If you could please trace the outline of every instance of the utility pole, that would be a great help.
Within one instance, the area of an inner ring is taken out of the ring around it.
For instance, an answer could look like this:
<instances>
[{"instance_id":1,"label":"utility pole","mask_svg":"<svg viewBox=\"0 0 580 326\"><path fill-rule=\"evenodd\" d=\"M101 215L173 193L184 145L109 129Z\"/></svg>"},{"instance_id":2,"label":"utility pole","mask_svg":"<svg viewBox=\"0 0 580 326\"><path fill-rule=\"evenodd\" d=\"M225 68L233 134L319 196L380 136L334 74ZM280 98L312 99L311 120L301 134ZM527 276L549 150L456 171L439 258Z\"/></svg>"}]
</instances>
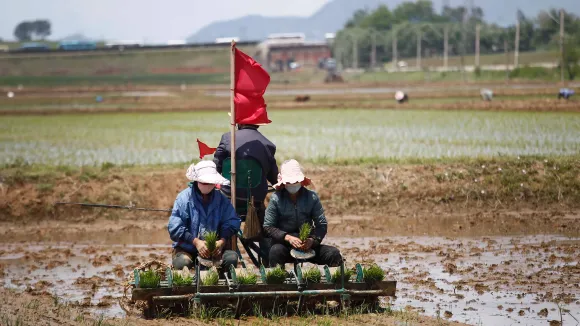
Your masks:
<instances>
[{"instance_id":1,"label":"utility pole","mask_svg":"<svg viewBox=\"0 0 580 326\"><path fill-rule=\"evenodd\" d=\"M479 68L480 66L480 36L481 26L482 25L478 24L476 26L476 31L475 50L475 64L476 68Z\"/></svg>"},{"instance_id":2,"label":"utility pole","mask_svg":"<svg viewBox=\"0 0 580 326\"><path fill-rule=\"evenodd\" d=\"M353 59L352 68L354 69L358 69L358 40L353 34L352 38L353 42Z\"/></svg>"},{"instance_id":3,"label":"utility pole","mask_svg":"<svg viewBox=\"0 0 580 326\"><path fill-rule=\"evenodd\" d=\"M508 45L508 41L506 40L504 40L504 44L505 60L506 81L507 83L509 79L509 62L510 62L509 58Z\"/></svg>"},{"instance_id":4,"label":"utility pole","mask_svg":"<svg viewBox=\"0 0 580 326\"><path fill-rule=\"evenodd\" d=\"M416 63L417 69L421 70L421 46L422 36L421 31L419 28L417 35L417 52Z\"/></svg>"},{"instance_id":5,"label":"utility pole","mask_svg":"<svg viewBox=\"0 0 580 326\"><path fill-rule=\"evenodd\" d=\"M393 68L397 69L398 67L398 53L397 48L398 44L397 35L397 31L394 27L392 30L393 35L392 42L392 55L393 59L392 61L394 66Z\"/></svg>"},{"instance_id":6,"label":"utility pole","mask_svg":"<svg viewBox=\"0 0 580 326\"><path fill-rule=\"evenodd\" d=\"M446 72L448 68L448 62L449 42L449 25L446 24L444 27L444 66Z\"/></svg>"},{"instance_id":7,"label":"utility pole","mask_svg":"<svg viewBox=\"0 0 580 326\"><path fill-rule=\"evenodd\" d=\"M565 64L564 55L564 10L560 8L560 41L559 39L560 45L560 54L561 62L560 66L561 70L561 81L563 84L564 80L564 62Z\"/></svg>"},{"instance_id":8,"label":"utility pole","mask_svg":"<svg viewBox=\"0 0 580 326\"><path fill-rule=\"evenodd\" d=\"M371 63L370 62L371 67L369 68L374 69L376 66L376 33L374 30L370 32L372 33L371 38L372 43L371 45L372 49L371 50L371 59L370 57Z\"/></svg>"},{"instance_id":9,"label":"utility pole","mask_svg":"<svg viewBox=\"0 0 580 326\"><path fill-rule=\"evenodd\" d=\"M516 33L515 37L514 56L514 69L517 69L519 65L519 56L520 36L520 25L519 18L518 21L516 23Z\"/></svg>"}]
</instances>

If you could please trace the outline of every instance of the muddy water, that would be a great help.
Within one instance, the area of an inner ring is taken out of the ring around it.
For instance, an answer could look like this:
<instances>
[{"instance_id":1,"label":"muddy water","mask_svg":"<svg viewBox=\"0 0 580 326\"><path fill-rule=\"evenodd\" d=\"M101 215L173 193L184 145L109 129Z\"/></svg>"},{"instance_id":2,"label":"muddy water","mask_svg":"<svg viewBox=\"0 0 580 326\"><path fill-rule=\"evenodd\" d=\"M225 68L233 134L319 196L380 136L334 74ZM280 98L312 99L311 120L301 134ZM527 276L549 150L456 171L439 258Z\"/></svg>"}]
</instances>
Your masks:
<instances>
[{"instance_id":1,"label":"muddy water","mask_svg":"<svg viewBox=\"0 0 580 326\"><path fill-rule=\"evenodd\" d=\"M410 307L429 316L452 314L451 320L484 325L508 325L517 323L527 325L546 325L548 320L560 320L561 313L565 324L575 324L574 318L580 320L580 305L578 299L580 292L580 238L542 235L538 236L459 238L417 237L383 237L347 238L329 237L326 241L339 247L347 259L347 264L376 262L388 272L388 278L397 280L397 298L390 302L395 309ZM97 244L90 239L73 239L64 235L61 242L19 243L0 244L0 265L4 266L4 275L0 280L4 285L36 293L47 291L99 314L122 317L124 313L117 301L123 295L125 278L138 263L154 259L170 263L170 249L163 230L159 230L145 238L138 232L121 237L101 238Z\"/></svg>"}]
</instances>

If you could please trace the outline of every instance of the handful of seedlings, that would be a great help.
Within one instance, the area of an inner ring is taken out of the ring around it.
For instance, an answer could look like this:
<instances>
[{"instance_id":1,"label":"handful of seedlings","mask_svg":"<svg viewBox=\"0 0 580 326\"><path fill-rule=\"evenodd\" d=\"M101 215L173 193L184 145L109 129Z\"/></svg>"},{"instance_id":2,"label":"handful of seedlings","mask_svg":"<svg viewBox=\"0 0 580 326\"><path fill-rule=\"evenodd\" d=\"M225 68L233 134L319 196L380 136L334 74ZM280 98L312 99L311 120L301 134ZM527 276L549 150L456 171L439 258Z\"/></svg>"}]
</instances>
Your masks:
<instances>
[{"instance_id":1,"label":"handful of seedlings","mask_svg":"<svg viewBox=\"0 0 580 326\"><path fill-rule=\"evenodd\" d=\"M312 228L310 224L309 223L305 223L300 227L299 234L299 239L304 243L308 238L312 230Z\"/></svg>"},{"instance_id":2,"label":"handful of seedlings","mask_svg":"<svg viewBox=\"0 0 580 326\"><path fill-rule=\"evenodd\" d=\"M266 280L267 284L282 284L285 282L287 273L286 272L280 265L277 266L267 271L266 276Z\"/></svg>"},{"instance_id":3,"label":"handful of seedlings","mask_svg":"<svg viewBox=\"0 0 580 326\"><path fill-rule=\"evenodd\" d=\"M320 283L322 275L321 274L320 270L316 267L311 267L311 268L303 272L303 279L308 283Z\"/></svg>"},{"instance_id":4,"label":"handful of seedlings","mask_svg":"<svg viewBox=\"0 0 580 326\"><path fill-rule=\"evenodd\" d=\"M371 283L378 282L383 280L385 276L385 274L384 270L379 267L379 266L375 264L371 266L363 269L363 280L367 283Z\"/></svg>"},{"instance_id":5,"label":"handful of seedlings","mask_svg":"<svg viewBox=\"0 0 580 326\"><path fill-rule=\"evenodd\" d=\"M252 271L254 270L247 270L237 275L237 283L241 285L253 285L257 283L258 278L257 274Z\"/></svg>"},{"instance_id":6,"label":"handful of seedlings","mask_svg":"<svg viewBox=\"0 0 580 326\"><path fill-rule=\"evenodd\" d=\"M160 285L161 276L155 271L153 270L146 270L148 271L140 272L139 279L139 287L144 288L158 288Z\"/></svg>"},{"instance_id":7,"label":"handful of seedlings","mask_svg":"<svg viewBox=\"0 0 580 326\"><path fill-rule=\"evenodd\" d=\"M331 276L331 282L334 283L340 283L341 281L341 275L340 267L338 270L337 268ZM352 275L353 275L353 271L345 268L344 271L344 277L345 283L349 282Z\"/></svg>"},{"instance_id":8,"label":"handful of seedlings","mask_svg":"<svg viewBox=\"0 0 580 326\"><path fill-rule=\"evenodd\" d=\"M218 284L219 279L219 275L216 269L215 268L211 268L213 269L210 269L203 279L201 279L201 282L203 286L213 286Z\"/></svg>"},{"instance_id":9,"label":"handful of seedlings","mask_svg":"<svg viewBox=\"0 0 580 326\"><path fill-rule=\"evenodd\" d=\"M191 276L187 275L188 276L183 276L182 274L177 272L173 272L173 286L179 287L182 286L190 286L193 284L193 280Z\"/></svg>"},{"instance_id":10,"label":"handful of seedlings","mask_svg":"<svg viewBox=\"0 0 580 326\"><path fill-rule=\"evenodd\" d=\"M217 232L208 232L204 234L204 240L206 243L207 248L210 253L210 256L213 256L215 252L217 246L218 236Z\"/></svg>"}]
</instances>

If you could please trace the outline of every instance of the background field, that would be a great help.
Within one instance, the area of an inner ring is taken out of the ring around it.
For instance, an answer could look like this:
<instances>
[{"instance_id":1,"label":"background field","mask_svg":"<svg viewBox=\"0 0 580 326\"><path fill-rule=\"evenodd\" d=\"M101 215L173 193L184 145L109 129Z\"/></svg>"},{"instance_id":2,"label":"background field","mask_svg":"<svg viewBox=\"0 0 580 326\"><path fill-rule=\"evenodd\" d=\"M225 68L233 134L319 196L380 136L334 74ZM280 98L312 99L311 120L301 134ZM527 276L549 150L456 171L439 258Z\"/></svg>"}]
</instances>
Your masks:
<instances>
[{"instance_id":1,"label":"background field","mask_svg":"<svg viewBox=\"0 0 580 326\"><path fill-rule=\"evenodd\" d=\"M295 158L306 161L366 161L477 157L491 157L499 155L570 155L580 152L580 113L491 112L340 110L294 110L271 112L271 118L275 123L261 130L278 146L277 159ZM217 145L222 133L227 132L227 112L201 112L196 113L67 115L15 117L3 117L0 121L0 155L4 164L23 162L57 165L99 165L105 162L117 164L154 164L188 162L198 156L196 137L211 145Z\"/></svg>"}]
</instances>

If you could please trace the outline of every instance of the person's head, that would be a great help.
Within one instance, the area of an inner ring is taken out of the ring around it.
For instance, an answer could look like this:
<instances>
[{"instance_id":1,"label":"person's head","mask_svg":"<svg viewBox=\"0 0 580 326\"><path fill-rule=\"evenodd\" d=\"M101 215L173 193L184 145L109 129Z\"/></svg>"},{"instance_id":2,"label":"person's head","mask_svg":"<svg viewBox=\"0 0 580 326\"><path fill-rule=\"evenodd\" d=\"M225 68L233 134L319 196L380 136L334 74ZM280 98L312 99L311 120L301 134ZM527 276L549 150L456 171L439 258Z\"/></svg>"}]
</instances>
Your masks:
<instances>
[{"instance_id":1,"label":"person's head","mask_svg":"<svg viewBox=\"0 0 580 326\"><path fill-rule=\"evenodd\" d=\"M283 162L280 168L280 172L278 176L278 183L273 186L277 189L285 188L290 194L296 194L303 186L307 186L311 184L311 180L308 178L306 178L299 163L296 160L292 159Z\"/></svg>"},{"instance_id":2,"label":"person's head","mask_svg":"<svg viewBox=\"0 0 580 326\"><path fill-rule=\"evenodd\" d=\"M250 124L238 124L238 130L240 130L246 128L253 128L257 129L261 126L258 125Z\"/></svg>"},{"instance_id":3,"label":"person's head","mask_svg":"<svg viewBox=\"0 0 580 326\"><path fill-rule=\"evenodd\" d=\"M217 172L215 163L211 161L202 161L196 164L192 164L188 169L186 173L187 178L195 183L195 186L204 196L212 192L217 184L224 185L229 184L229 181L222 176Z\"/></svg>"}]
</instances>

